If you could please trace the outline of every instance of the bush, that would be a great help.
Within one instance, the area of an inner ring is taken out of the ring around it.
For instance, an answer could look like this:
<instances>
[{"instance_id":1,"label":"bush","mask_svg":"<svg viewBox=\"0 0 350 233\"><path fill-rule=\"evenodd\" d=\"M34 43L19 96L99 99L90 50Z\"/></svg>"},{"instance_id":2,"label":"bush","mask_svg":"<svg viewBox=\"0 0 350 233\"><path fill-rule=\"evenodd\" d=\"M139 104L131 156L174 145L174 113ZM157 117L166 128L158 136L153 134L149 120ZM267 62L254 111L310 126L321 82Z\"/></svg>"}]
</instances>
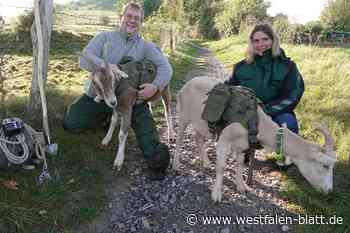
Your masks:
<instances>
[{"instance_id":1,"label":"bush","mask_svg":"<svg viewBox=\"0 0 350 233\"><path fill-rule=\"evenodd\" d=\"M111 20L110 19L108 16L100 16L100 19L99 20L102 25L109 25Z\"/></svg>"},{"instance_id":2,"label":"bush","mask_svg":"<svg viewBox=\"0 0 350 233\"><path fill-rule=\"evenodd\" d=\"M14 32L18 34L26 33L30 32L32 24L33 24L34 20L34 12L32 11L25 11L24 13L18 16L17 17L14 23L13 28Z\"/></svg>"}]
</instances>

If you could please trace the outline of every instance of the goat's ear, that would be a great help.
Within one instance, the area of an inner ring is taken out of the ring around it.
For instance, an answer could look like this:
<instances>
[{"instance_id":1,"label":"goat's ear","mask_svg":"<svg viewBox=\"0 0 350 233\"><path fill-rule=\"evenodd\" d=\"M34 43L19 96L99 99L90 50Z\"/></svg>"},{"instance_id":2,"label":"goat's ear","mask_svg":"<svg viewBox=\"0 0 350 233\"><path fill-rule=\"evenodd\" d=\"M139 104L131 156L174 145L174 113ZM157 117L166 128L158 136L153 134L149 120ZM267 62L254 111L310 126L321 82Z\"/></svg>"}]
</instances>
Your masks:
<instances>
[{"instance_id":1,"label":"goat's ear","mask_svg":"<svg viewBox=\"0 0 350 233\"><path fill-rule=\"evenodd\" d=\"M123 71L119 69L117 69L117 73L119 74L124 78L128 78L128 74Z\"/></svg>"},{"instance_id":2,"label":"goat's ear","mask_svg":"<svg viewBox=\"0 0 350 233\"><path fill-rule=\"evenodd\" d=\"M102 98L101 98L98 94L94 99L95 102L99 103L104 99Z\"/></svg>"},{"instance_id":3,"label":"goat's ear","mask_svg":"<svg viewBox=\"0 0 350 233\"><path fill-rule=\"evenodd\" d=\"M108 65L114 74L117 75L117 74L124 78L127 78L128 76L128 74L120 70L117 65L113 64L108 64Z\"/></svg>"}]
</instances>

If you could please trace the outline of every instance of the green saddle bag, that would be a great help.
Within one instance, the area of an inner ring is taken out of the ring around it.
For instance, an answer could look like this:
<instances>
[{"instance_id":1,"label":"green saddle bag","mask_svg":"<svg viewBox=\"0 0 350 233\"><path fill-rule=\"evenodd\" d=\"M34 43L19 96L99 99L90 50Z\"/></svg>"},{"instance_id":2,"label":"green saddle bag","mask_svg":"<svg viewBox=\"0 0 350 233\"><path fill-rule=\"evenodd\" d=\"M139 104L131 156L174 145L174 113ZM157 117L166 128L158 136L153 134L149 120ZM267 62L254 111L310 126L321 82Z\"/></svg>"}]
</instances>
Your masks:
<instances>
[{"instance_id":1,"label":"green saddle bag","mask_svg":"<svg viewBox=\"0 0 350 233\"><path fill-rule=\"evenodd\" d=\"M234 122L240 123L244 127L249 131L255 130L251 125L257 125L257 100L255 94L251 89L240 86L229 86L223 83L218 83L208 94L208 99L204 102L205 106L202 115L202 119L207 120L210 131L214 134L219 135L224 128L230 124ZM251 132L252 134L256 135L256 132Z\"/></svg>"},{"instance_id":2,"label":"green saddle bag","mask_svg":"<svg viewBox=\"0 0 350 233\"><path fill-rule=\"evenodd\" d=\"M152 83L155 78L156 74L156 68L154 64L149 60L146 59L142 61L135 61L132 57L126 56L124 57L123 57L119 64L118 64L121 70L128 74L128 83L135 88L138 89L139 86L146 83Z\"/></svg>"},{"instance_id":3,"label":"green saddle bag","mask_svg":"<svg viewBox=\"0 0 350 233\"><path fill-rule=\"evenodd\" d=\"M203 119L211 123L220 121L221 117L225 110L226 106L229 101L230 97L230 92L229 88L226 84L222 83L220 83L216 85L207 93L208 99L204 102L205 106L201 116L202 118Z\"/></svg>"},{"instance_id":4,"label":"green saddle bag","mask_svg":"<svg viewBox=\"0 0 350 233\"><path fill-rule=\"evenodd\" d=\"M250 121L257 121L257 102L255 94L251 89L245 87L239 86L231 86L230 89L231 96L222 115L222 120L229 124L235 122L239 123L247 129L249 128L248 123Z\"/></svg>"}]
</instances>

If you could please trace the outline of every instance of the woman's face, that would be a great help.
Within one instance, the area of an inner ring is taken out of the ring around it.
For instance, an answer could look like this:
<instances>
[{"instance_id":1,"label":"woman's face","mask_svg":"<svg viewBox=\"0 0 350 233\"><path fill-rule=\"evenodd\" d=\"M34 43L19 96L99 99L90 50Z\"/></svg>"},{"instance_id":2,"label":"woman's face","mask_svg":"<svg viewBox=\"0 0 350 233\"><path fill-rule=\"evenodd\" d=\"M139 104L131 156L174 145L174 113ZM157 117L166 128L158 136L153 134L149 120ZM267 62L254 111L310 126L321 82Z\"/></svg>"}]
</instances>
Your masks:
<instances>
[{"instance_id":1,"label":"woman's face","mask_svg":"<svg viewBox=\"0 0 350 233\"><path fill-rule=\"evenodd\" d=\"M272 48L272 43L273 43L271 38L263 32L262 31L258 31L254 33L252 38L252 42L255 54L262 55L264 51L265 51Z\"/></svg>"}]
</instances>

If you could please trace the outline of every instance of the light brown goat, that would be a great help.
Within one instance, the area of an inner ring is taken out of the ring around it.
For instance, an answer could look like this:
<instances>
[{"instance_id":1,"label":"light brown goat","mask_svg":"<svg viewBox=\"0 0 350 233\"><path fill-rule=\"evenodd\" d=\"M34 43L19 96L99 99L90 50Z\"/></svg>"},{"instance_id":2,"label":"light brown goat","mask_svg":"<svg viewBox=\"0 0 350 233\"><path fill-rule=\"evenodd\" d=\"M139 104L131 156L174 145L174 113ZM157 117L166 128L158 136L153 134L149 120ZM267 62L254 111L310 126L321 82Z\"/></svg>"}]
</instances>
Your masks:
<instances>
[{"instance_id":1,"label":"light brown goat","mask_svg":"<svg viewBox=\"0 0 350 233\"><path fill-rule=\"evenodd\" d=\"M102 141L102 145L107 145L110 141L112 139L113 133L117 125L118 117L118 112L121 116L121 121L119 135L119 145L117 154L114 161L113 168L121 169L125 156L125 145L131 123L132 110L133 106L138 101L138 91L130 85L123 89L116 95L115 91L120 82L125 81L124 79L128 78L128 75L115 66L114 66L107 63L100 66L93 65L94 69L90 76L92 84L96 93L95 101L99 102L99 101L104 100L107 105L113 109L110 125L107 133ZM168 128L168 140L174 139L174 135L171 110L171 95L169 86L167 85L163 90L159 91L147 101L156 101L161 99L165 110L165 115ZM88 62L89 58L81 54Z\"/></svg>"},{"instance_id":2,"label":"light brown goat","mask_svg":"<svg viewBox=\"0 0 350 233\"><path fill-rule=\"evenodd\" d=\"M323 146L310 142L297 135L285 128L285 153L296 165L301 173L313 187L327 193L333 189L333 170L336 159L333 140L328 130L324 127L320 127L320 131L325 135L325 145ZM207 94L220 80L214 78L202 76L194 78L185 84L177 95L178 130L175 155L173 161L173 169L178 170L180 166L179 155L180 157L180 148L183 144L183 140L184 132L188 125L192 125L195 135L196 140L204 165L208 165L210 162L203 147L205 138L211 137L207 123L201 117L204 106L204 102L207 98ZM244 157L242 152L248 148L248 132L240 123L232 123L223 130L216 145L216 152L217 156L216 167L216 181L212 191L212 199L216 202L220 202L222 198L222 187L223 177L227 156L232 156L237 162L235 183L238 190L242 192L251 190L244 181L242 176L244 164L243 163ZM275 150L276 140L276 133L279 127L269 116L264 113L260 107L258 109L258 138L262 146L271 150Z\"/></svg>"}]
</instances>

